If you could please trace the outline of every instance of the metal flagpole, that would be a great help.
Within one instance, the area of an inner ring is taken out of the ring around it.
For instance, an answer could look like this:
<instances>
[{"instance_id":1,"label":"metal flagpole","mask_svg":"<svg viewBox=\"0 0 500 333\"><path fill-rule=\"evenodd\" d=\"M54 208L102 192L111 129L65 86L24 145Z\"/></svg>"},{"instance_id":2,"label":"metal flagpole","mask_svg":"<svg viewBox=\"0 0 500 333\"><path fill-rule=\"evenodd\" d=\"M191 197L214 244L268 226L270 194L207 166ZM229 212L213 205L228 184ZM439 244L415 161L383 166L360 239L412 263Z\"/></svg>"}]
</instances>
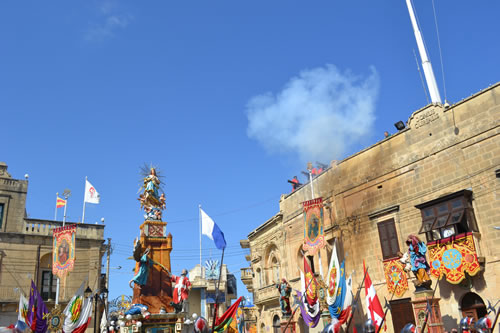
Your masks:
<instances>
[{"instance_id":1,"label":"metal flagpole","mask_svg":"<svg viewBox=\"0 0 500 333\"><path fill-rule=\"evenodd\" d=\"M308 170L309 172L310 187L311 187L312 198L313 200L315 196L314 194L313 179L312 177L311 170Z\"/></svg>"},{"instance_id":2,"label":"metal flagpole","mask_svg":"<svg viewBox=\"0 0 500 333\"><path fill-rule=\"evenodd\" d=\"M84 223L85 211L85 205L86 201L85 200L86 192L87 176L85 178L85 184L84 197L83 206L82 221L81 223Z\"/></svg>"},{"instance_id":3,"label":"metal flagpole","mask_svg":"<svg viewBox=\"0 0 500 333\"><path fill-rule=\"evenodd\" d=\"M359 311L358 303L360 296L360 292L362 288L368 272L368 268L370 267L366 267L363 278L358 288L357 293L354 299L353 303L352 312L347 324L345 332L348 332L349 330L350 325L354 316L354 314L357 308ZM353 307L356 306L356 308Z\"/></svg>"},{"instance_id":4,"label":"metal flagpole","mask_svg":"<svg viewBox=\"0 0 500 333\"><path fill-rule=\"evenodd\" d=\"M201 208L201 204L199 204L199 244L200 252L199 256L200 260L200 272L201 278L203 278L202 269L202 225Z\"/></svg>"},{"instance_id":5,"label":"metal flagpole","mask_svg":"<svg viewBox=\"0 0 500 333\"><path fill-rule=\"evenodd\" d=\"M54 221L58 220L57 219L57 204L58 196L58 192L56 192L56 203L55 214Z\"/></svg>"},{"instance_id":6,"label":"metal flagpole","mask_svg":"<svg viewBox=\"0 0 500 333\"><path fill-rule=\"evenodd\" d=\"M215 300L214 313L212 327L212 332L214 332L216 317L217 319L218 303L218 295L220 284L222 273L223 262L225 247L224 247L222 251L221 263L220 265L219 274L219 278L215 293Z\"/></svg>"}]
</instances>

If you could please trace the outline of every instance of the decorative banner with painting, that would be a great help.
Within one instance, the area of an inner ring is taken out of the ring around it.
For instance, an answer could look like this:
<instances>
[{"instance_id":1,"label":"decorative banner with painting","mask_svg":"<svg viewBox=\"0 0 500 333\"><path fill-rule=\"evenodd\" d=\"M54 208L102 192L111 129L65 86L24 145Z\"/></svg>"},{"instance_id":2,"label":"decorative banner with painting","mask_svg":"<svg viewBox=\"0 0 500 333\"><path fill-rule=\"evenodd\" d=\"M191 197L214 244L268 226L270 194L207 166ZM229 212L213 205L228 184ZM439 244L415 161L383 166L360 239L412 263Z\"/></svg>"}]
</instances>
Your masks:
<instances>
[{"instance_id":1,"label":"decorative banner with painting","mask_svg":"<svg viewBox=\"0 0 500 333\"><path fill-rule=\"evenodd\" d=\"M384 270L384 274L386 279L388 292L398 297L402 297L408 289L408 283L407 276L402 263L399 258L394 259L388 259L383 262Z\"/></svg>"},{"instance_id":2,"label":"decorative banner with painting","mask_svg":"<svg viewBox=\"0 0 500 333\"><path fill-rule=\"evenodd\" d=\"M66 226L53 229L53 261L52 270L53 274L61 278L65 277L68 272L72 271L74 267L75 257L75 245L76 229L76 225L72 225L70 226Z\"/></svg>"},{"instance_id":3,"label":"decorative banner with painting","mask_svg":"<svg viewBox=\"0 0 500 333\"><path fill-rule=\"evenodd\" d=\"M317 198L307 201L303 202L304 220L304 239L303 250L309 253L309 255L313 255L325 246L324 232L323 211L323 203L322 198Z\"/></svg>"},{"instance_id":4,"label":"decorative banner with painting","mask_svg":"<svg viewBox=\"0 0 500 333\"><path fill-rule=\"evenodd\" d=\"M480 265L478 260L472 233L469 232L462 234L431 242L427 244L430 260L430 274L437 278L444 274L447 281L453 284L457 284L466 278L465 273L472 277L480 271Z\"/></svg>"}]
</instances>

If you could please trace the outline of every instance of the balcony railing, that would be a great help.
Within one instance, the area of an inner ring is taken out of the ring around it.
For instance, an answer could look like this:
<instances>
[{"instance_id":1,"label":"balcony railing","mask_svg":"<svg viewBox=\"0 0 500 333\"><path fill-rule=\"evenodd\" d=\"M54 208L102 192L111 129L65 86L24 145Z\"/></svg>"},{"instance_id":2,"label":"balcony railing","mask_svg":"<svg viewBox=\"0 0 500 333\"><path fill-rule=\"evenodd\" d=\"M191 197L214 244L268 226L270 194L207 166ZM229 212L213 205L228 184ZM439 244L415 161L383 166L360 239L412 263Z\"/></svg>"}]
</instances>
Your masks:
<instances>
[{"instance_id":1,"label":"balcony railing","mask_svg":"<svg viewBox=\"0 0 500 333\"><path fill-rule=\"evenodd\" d=\"M255 299L255 303L261 303L269 301L274 300L274 299L279 300L279 293L277 289L275 284L271 284L262 288L256 289L254 295Z\"/></svg>"},{"instance_id":2,"label":"balcony railing","mask_svg":"<svg viewBox=\"0 0 500 333\"><path fill-rule=\"evenodd\" d=\"M250 279L250 281L253 277L253 270L250 268L241 268L241 279L244 280Z\"/></svg>"},{"instance_id":3,"label":"balcony railing","mask_svg":"<svg viewBox=\"0 0 500 333\"><path fill-rule=\"evenodd\" d=\"M52 236L54 228L61 227L63 223L59 221L27 219L26 219L25 218L24 223L23 234L30 234L46 236ZM78 222L77 227L76 238L99 239L103 240L104 234L104 225L84 224ZM75 223L68 222L66 225L73 224Z\"/></svg>"}]
</instances>

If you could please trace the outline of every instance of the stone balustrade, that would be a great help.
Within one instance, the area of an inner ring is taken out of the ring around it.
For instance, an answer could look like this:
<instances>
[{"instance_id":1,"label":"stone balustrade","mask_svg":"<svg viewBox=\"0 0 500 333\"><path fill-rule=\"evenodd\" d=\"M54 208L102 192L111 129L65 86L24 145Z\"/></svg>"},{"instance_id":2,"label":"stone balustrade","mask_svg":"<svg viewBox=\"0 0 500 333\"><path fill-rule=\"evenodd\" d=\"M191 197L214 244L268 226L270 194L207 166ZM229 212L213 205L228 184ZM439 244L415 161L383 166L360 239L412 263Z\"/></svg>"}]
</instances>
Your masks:
<instances>
[{"instance_id":1,"label":"stone balustrade","mask_svg":"<svg viewBox=\"0 0 500 333\"><path fill-rule=\"evenodd\" d=\"M23 234L41 235L48 236L52 236L53 231L51 231L55 228L60 227L64 224L59 221L44 220L34 219L25 219L24 222ZM104 236L104 225L96 224L86 224L78 223L77 226L76 237L82 239L93 239L102 240ZM67 222L66 225L74 224L75 223Z\"/></svg>"}]
</instances>

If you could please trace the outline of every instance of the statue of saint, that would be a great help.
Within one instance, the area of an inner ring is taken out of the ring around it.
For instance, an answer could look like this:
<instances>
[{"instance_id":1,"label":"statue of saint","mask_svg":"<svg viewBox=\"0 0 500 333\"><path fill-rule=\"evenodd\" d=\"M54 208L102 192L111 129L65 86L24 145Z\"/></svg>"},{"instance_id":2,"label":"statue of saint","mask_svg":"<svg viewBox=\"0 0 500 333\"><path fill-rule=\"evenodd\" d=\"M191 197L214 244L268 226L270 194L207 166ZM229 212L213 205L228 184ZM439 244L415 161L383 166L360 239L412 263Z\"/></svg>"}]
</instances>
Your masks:
<instances>
[{"instance_id":1,"label":"statue of saint","mask_svg":"<svg viewBox=\"0 0 500 333\"><path fill-rule=\"evenodd\" d=\"M133 287L133 282L141 287L147 284L149 274L149 270L150 268L153 264L151 260L149 259L148 255L150 251L150 248L147 248L143 254L140 258L139 262L139 266L133 279L129 281L129 284L132 289Z\"/></svg>"},{"instance_id":2,"label":"statue of saint","mask_svg":"<svg viewBox=\"0 0 500 333\"><path fill-rule=\"evenodd\" d=\"M415 285L417 291L421 290L430 289L432 282L428 274L430 267L427 261L426 256L427 248L425 243L421 241L417 236L413 235L409 235L407 238L406 243L409 247L408 251L411 265L411 269L417 279Z\"/></svg>"},{"instance_id":3,"label":"statue of saint","mask_svg":"<svg viewBox=\"0 0 500 333\"><path fill-rule=\"evenodd\" d=\"M147 284L149 275L150 267L157 265L167 272L168 276L170 273L166 267L150 258L149 255L151 248L149 247L141 254L142 247L140 242L137 238L134 242L134 247L133 258L137 261L138 265L136 268L136 273L133 278L133 279L129 281L129 285L132 289L134 287L133 283L137 284L141 288Z\"/></svg>"},{"instance_id":4,"label":"statue of saint","mask_svg":"<svg viewBox=\"0 0 500 333\"><path fill-rule=\"evenodd\" d=\"M174 308L176 313L183 311L184 303L188 297L191 284L187 276L188 272L184 268L180 276L171 275L171 282L175 282L173 293L173 302L170 303Z\"/></svg>"},{"instance_id":5,"label":"statue of saint","mask_svg":"<svg viewBox=\"0 0 500 333\"><path fill-rule=\"evenodd\" d=\"M276 285L277 289L279 290L280 296L280 302L281 310L283 315L289 316L291 315L290 298L291 293L292 289L288 282L287 282L285 278L283 278L281 282Z\"/></svg>"},{"instance_id":6,"label":"statue of saint","mask_svg":"<svg viewBox=\"0 0 500 333\"><path fill-rule=\"evenodd\" d=\"M145 211L144 218L145 220L160 221L162 220L162 212L166 207L166 196L161 187L162 182L160 179L161 176L155 167L142 167L141 172L143 177L140 190L144 191L139 196L140 206Z\"/></svg>"}]
</instances>

